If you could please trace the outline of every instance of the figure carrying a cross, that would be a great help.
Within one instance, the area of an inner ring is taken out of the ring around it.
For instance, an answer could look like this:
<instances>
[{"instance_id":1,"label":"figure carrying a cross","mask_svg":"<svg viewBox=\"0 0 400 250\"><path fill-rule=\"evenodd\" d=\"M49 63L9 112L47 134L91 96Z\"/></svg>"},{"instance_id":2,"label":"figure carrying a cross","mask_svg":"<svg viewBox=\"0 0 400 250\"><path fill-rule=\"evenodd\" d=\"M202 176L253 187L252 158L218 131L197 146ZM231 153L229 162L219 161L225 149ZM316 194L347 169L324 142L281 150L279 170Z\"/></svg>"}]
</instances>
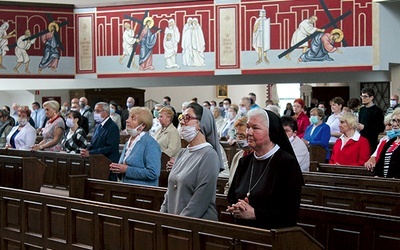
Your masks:
<instances>
[{"instance_id":1,"label":"figure carrying a cross","mask_svg":"<svg viewBox=\"0 0 400 250\"><path fill-rule=\"evenodd\" d=\"M152 17L146 17L143 22L144 26L138 40L136 41L140 44L139 65L139 69L142 70L154 70L154 68L152 64L153 60L153 47L154 47L157 40L157 34L161 32L160 28L154 33L151 32L151 29L154 25L154 21Z\"/></svg>"},{"instance_id":2,"label":"figure carrying a cross","mask_svg":"<svg viewBox=\"0 0 400 250\"><path fill-rule=\"evenodd\" d=\"M60 57L60 53L58 49L60 42L58 38L54 33L59 31L59 27L57 23L53 22L51 22L48 26L48 32L41 36L41 40L44 44L44 52L43 56L39 65L38 73L41 73L43 69L48 68L55 72L57 71L58 64Z\"/></svg>"}]
</instances>

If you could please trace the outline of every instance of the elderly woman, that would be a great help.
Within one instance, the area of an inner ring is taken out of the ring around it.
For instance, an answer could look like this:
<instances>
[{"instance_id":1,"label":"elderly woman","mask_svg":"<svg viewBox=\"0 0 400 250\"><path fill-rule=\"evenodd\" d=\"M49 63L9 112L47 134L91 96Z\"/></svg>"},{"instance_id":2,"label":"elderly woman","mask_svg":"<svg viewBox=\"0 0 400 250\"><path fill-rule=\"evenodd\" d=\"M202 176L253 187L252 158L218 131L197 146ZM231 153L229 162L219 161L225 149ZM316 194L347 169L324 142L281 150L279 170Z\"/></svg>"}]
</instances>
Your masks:
<instances>
[{"instance_id":1,"label":"elderly woman","mask_svg":"<svg viewBox=\"0 0 400 250\"><path fill-rule=\"evenodd\" d=\"M29 150L35 144L36 138L36 130L29 122L31 111L28 106L22 106L18 108L18 120L17 118L18 125L12 128L10 132L7 137L7 143L6 148L13 148L18 149Z\"/></svg>"},{"instance_id":2,"label":"elderly woman","mask_svg":"<svg viewBox=\"0 0 400 250\"><path fill-rule=\"evenodd\" d=\"M180 121L181 127L180 133L182 138L189 143L188 147L181 150L176 159L168 179L168 188L162 205L160 211L162 212L192 217L214 220L218 220L218 213L216 209L216 184L219 171L223 169L221 155L215 123L211 111L205 108L196 103L190 103L184 112Z\"/></svg>"},{"instance_id":3,"label":"elderly woman","mask_svg":"<svg viewBox=\"0 0 400 250\"><path fill-rule=\"evenodd\" d=\"M400 142L400 109L395 109L392 114L392 118L391 122L392 128L391 132L388 135L390 139L383 147L379 155L379 158L374 169L374 175L379 177L394 178L400 178L400 146L399 148Z\"/></svg>"},{"instance_id":4,"label":"elderly woman","mask_svg":"<svg viewBox=\"0 0 400 250\"><path fill-rule=\"evenodd\" d=\"M324 114L323 110L317 108L313 108L310 112L310 120L312 124L307 127L303 138L303 142L308 146L316 145L320 146L324 148L326 152L325 159L328 161L330 157L329 140L331 136L330 127L323 122Z\"/></svg>"},{"instance_id":5,"label":"elderly woman","mask_svg":"<svg viewBox=\"0 0 400 250\"><path fill-rule=\"evenodd\" d=\"M62 141L62 144L67 152L78 152L82 148L87 148L86 133L82 127L81 128L82 121L82 117L79 111L70 111L66 116L66 126L68 127L65 132L65 135Z\"/></svg>"},{"instance_id":6,"label":"elderly woman","mask_svg":"<svg viewBox=\"0 0 400 250\"><path fill-rule=\"evenodd\" d=\"M227 211L232 213L237 224L269 229L296 226L296 220L300 205L301 192L301 188L304 183L300 167L297 161L291 145L284 131L280 118L272 112L261 109L254 109L248 112L248 116L246 136L248 144L254 151L254 152L240 159L227 196L229 202L232 206L228 206Z\"/></svg>"},{"instance_id":7,"label":"elderly woman","mask_svg":"<svg viewBox=\"0 0 400 250\"><path fill-rule=\"evenodd\" d=\"M161 163L161 151L157 142L150 136L148 132L152 126L152 115L150 109L143 107L133 107L129 109L129 116L126 122L126 129L130 137L123 149L118 163L114 163L110 164L110 169L113 173L117 174L119 179L123 182L127 183L154 186L158 186L158 179L160 175Z\"/></svg>"},{"instance_id":8,"label":"elderly woman","mask_svg":"<svg viewBox=\"0 0 400 250\"><path fill-rule=\"evenodd\" d=\"M369 158L370 152L370 148L368 140L362 136L360 134L356 129L358 124L357 117L350 113L343 113L339 118L340 123L339 127L341 135L334 145L332 151L332 155L329 164L345 165L358 166L362 166L366 163Z\"/></svg>"},{"instance_id":9,"label":"elderly woman","mask_svg":"<svg viewBox=\"0 0 400 250\"><path fill-rule=\"evenodd\" d=\"M7 110L3 109L1 109L0 112L0 120L1 124L0 129L0 148L4 148L6 145L6 138L12 129L12 128L14 125L14 120L13 118L9 116L9 112Z\"/></svg>"},{"instance_id":10,"label":"elderly woman","mask_svg":"<svg viewBox=\"0 0 400 250\"><path fill-rule=\"evenodd\" d=\"M149 132L150 135L154 138L159 129L161 129L161 125L159 119L159 111L165 106L161 104L155 104L153 112L153 124Z\"/></svg>"},{"instance_id":11,"label":"elderly woman","mask_svg":"<svg viewBox=\"0 0 400 250\"><path fill-rule=\"evenodd\" d=\"M121 130L121 116L116 112L117 110L118 104L116 102L112 101L111 101L109 105L110 109L110 117L117 125L119 129L120 132Z\"/></svg>"},{"instance_id":12,"label":"elderly woman","mask_svg":"<svg viewBox=\"0 0 400 250\"><path fill-rule=\"evenodd\" d=\"M172 109L167 107L163 107L159 112L159 121L161 125L161 129L159 129L155 135L155 138L159 145L160 145L161 151L170 157L176 157L179 152L181 148L181 141L179 133L175 127L172 123L174 117L174 113Z\"/></svg>"},{"instance_id":13,"label":"elderly woman","mask_svg":"<svg viewBox=\"0 0 400 250\"><path fill-rule=\"evenodd\" d=\"M64 130L65 130L65 123L61 116L59 112L60 106L57 101L51 100L53 101L48 101L43 104L45 110L45 114L48 120L42 132L43 139L40 143L36 144L31 149L36 151L38 150L53 151L60 152L63 148L61 142Z\"/></svg>"}]
</instances>

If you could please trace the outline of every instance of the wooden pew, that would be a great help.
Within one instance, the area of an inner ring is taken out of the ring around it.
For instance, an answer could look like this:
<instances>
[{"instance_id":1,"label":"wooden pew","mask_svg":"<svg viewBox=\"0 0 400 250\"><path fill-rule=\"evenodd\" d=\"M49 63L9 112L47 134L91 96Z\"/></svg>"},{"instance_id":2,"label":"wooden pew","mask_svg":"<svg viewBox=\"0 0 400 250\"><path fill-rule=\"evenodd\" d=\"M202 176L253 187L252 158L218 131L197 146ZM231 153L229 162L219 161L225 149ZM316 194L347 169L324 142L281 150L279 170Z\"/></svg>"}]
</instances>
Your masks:
<instances>
[{"instance_id":1,"label":"wooden pew","mask_svg":"<svg viewBox=\"0 0 400 250\"><path fill-rule=\"evenodd\" d=\"M274 230L265 230L187 217L179 216L130 207L71 198L67 199L57 196L5 188L0 188L0 208L2 220L0 224L0 249L120 249L124 250L141 249L235 249L323 249L321 245L300 228L296 227Z\"/></svg>"},{"instance_id":2,"label":"wooden pew","mask_svg":"<svg viewBox=\"0 0 400 250\"><path fill-rule=\"evenodd\" d=\"M331 164L319 163L317 169L318 172L332 173L339 174L356 175L373 176L373 173L369 171L364 167L349 166L341 165L335 165Z\"/></svg>"},{"instance_id":3,"label":"wooden pew","mask_svg":"<svg viewBox=\"0 0 400 250\"><path fill-rule=\"evenodd\" d=\"M234 156L240 149L238 148L237 144L231 145L226 141L220 141L220 143L223 147L228 161L228 165L231 166L232 160Z\"/></svg>"},{"instance_id":4,"label":"wooden pew","mask_svg":"<svg viewBox=\"0 0 400 250\"><path fill-rule=\"evenodd\" d=\"M0 155L5 155L25 157L36 157L47 166L46 168L44 180L44 185L50 187L65 189L69 188L69 175L87 174L93 178L104 179L108 179L109 173L109 165L111 161L102 155L92 155L87 158L84 158L77 154L73 154L57 152L41 151L18 150L14 149L0 149Z\"/></svg>"},{"instance_id":5,"label":"wooden pew","mask_svg":"<svg viewBox=\"0 0 400 250\"><path fill-rule=\"evenodd\" d=\"M39 192L42 185L43 185L46 166L36 158L32 157L20 157L8 156L0 155L0 186L22 189Z\"/></svg>"},{"instance_id":6,"label":"wooden pew","mask_svg":"<svg viewBox=\"0 0 400 250\"><path fill-rule=\"evenodd\" d=\"M363 190L359 189L338 187L308 184L302 187L301 203L306 204L337 208L352 210L382 214L400 216L400 193L396 193L370 190Z\"/></svg>"},{"instance_id":7,"label":"wooden pew","mask_svg":"<svg viewBox=\"0 0 400 250\"><path fill-rule=\"evenodd\" d=\"M383 178L379 178L368 176L359 176L339 174L335 174L319 172L306 172L302 174L306 184L313 184L329 186L343 187L360 189L373 190L392 192L400 193L400 179Z\"/></svg>"},{"instance_id":8,"label":"wooden pew","mask_svg":"<svg viewBox=\"0 0 400 250\"><path fill-rule=\"evenodd\" d=\"M303 204L301 204L298 221L298 225L300 226L314 237L328 249L399 249L400 245L400 216L382 215L371 213ZM150 187L135 185L131 185L98 180L89 179L85 176L71 176L71 196L127 206L135 206L158 211L160 207L166 189L158 187ZM219 214L219 220L225 222L233 222L233 217L225 211L228 204L226 197L222 195L217 195L216 203ZM359 247L345 247L348 244Z\"/></svg>"},{"instance_id":9,"label":"wooden pew","mask_svg":"<svg viewBox=\"0 0 400 250\"><path fill-rule=\"evenodd\" d=\"M161 168L159 180L159 186L162 187L167 187L168 185L168 181L169 171L167 171L166 167L168 160L169 162L170 157L164 153L162 153L161 158Z\"/></svg>"}]
</instances>

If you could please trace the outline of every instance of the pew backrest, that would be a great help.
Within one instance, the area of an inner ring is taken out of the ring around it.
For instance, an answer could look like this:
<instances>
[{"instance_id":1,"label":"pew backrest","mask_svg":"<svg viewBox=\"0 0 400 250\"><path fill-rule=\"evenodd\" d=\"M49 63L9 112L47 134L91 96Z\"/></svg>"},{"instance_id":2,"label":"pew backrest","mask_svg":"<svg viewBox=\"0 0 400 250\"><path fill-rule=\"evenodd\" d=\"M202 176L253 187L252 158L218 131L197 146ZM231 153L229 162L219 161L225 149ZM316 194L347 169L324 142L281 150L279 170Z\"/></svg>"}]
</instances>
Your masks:
<instances>
[{"instance_id":1,"label":"pew backrest","mask_svg":"<svg viewBox=\"0 0 400 250\"><path fill-rule=\"evenodd\" d=\"M46 168L46 166L36 158L32 157L20 157L0 155L0 186L22 189L39 192L42 185L43 185Z\"/></svg>"},{"instance_id":2,"label":"pew backrest","mask_svg":"<svg viewBox=\"0 0 400 250\"><path fill-rule=\"evenodd\" d=\"M2 223L0 223L0 244L6 249L24 249L28 246L37 249L130 249L223 249L229 246L235 249L323 249L323 247L302 229L297 227L273 230L266 230L199 219L162 213L143 209L71 198L67 199L63 197L4 188L0 188L0 203L2 215Z\"/></svg>"}]
</instances>

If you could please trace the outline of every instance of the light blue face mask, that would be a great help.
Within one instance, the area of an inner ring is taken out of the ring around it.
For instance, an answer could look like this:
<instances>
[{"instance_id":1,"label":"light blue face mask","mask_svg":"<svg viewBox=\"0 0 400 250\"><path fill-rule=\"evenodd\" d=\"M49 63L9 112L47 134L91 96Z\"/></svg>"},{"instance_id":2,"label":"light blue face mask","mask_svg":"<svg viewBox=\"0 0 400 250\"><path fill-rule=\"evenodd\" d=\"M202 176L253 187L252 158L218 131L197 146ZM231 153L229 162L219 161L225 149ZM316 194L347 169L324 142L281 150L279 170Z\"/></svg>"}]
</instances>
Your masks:
<instances>
[{"instance_id":1,"label":"light blue face mask","mask_svg":"<svg viewBox=\"0 0 400 250\"><path fill-rule=\"evenodd\" d=\"M398 136L400 136L400 129L393 129L386 132L386 133L390 140L391 139L392 139Z\"/></svg>"},{"instance_id":2,"label":"light blue face mask","mask_svg":"<svg viewBox=\"0 0 400 250\"><path fill-rule=\"evenodd\" d=\"M317 116L311 116L310 118L310 122L313 124L317 124L318 122L319 121Z\"/></svg>"},{"instance_id":3,"label":"light blue face mask","mask_svg":"<svg viewBox=\"0 0 400 250\"><path fill-rule=\"evenodd\" d=\"M156 118L160 117L159 116L159 111L157 110L153 110L153 116Z\"/></svg>"}]
</instances>

